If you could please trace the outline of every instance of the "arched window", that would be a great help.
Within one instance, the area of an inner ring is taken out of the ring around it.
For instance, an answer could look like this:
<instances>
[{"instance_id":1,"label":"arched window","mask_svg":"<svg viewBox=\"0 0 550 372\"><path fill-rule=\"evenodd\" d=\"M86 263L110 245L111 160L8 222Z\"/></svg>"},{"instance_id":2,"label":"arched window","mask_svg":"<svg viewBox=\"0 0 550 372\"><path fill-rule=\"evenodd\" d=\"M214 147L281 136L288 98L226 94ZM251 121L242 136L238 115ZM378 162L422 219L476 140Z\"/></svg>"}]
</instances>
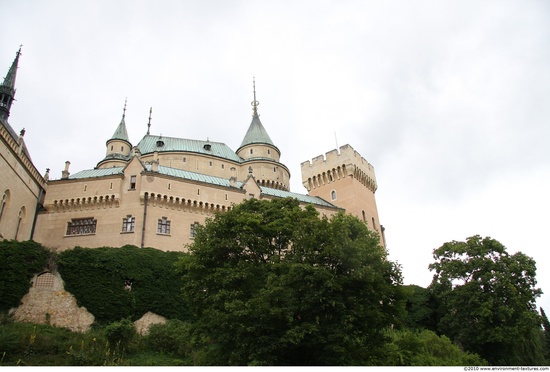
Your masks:
<instances>
[{"instance_id":1,"label":"arched window","mask_svg":"<svg viewBox=\"0 0 550 372\"><path fill-rule=\"evenodd\" d=\"M373 216L372 221L373 229L376 229L376 226L374 217Z\"/></svg>"},{"instance_id":2,"label":"arched window","mask_svg":"<svg viewBox=\"0 0 550 372\"><path fill-rule=\"evenodd\" d=\"M364 210L362 212L362 217L364 222L367 223L366 216L366 214Z\"/></svg>"},{"instance_id":3,"label":"arched window","mask_svg":"<svg viewBox=\"0 0 550 372\"><path fill-rule=\"evenodd\" d=\"M337 191L333 190L331 192L331 198L332 200L336 200L337 196L336 192Z\"/></svg>"},{"instance_id":4,"label":"arched window","mask_svg":"<svg viewBox=\"0 0 550 372\"><path fill-rule=\"evenodd\" d=\"M37 277L34 287L36 288L43 289L53 289L54 287L55 276L52 273L48 272L44 272Z\"/></svg>"},{"instance_id":5,"label":"arched window","mask_svg":"<svg viewBox=\"0 0 550 372\"><path fill-rule=\"evenodd\" d=\"M18 214L18 216L15 234L15 240L17 240L19 232L21 226L24 221L26 213L24 205L20 210Z\"/></svg>"},{"instance_id":6,"label":"arched window","mask_svg":"<svg viewBox=\"0 0 550 372\"><path fill-rule=\"evenodd\" d=\"M6 190L3 195L2 198L2 200L0 206L0 222L1 220L5 210L7 209L7 207L9 200L9 190Z\"/></svg>"}]
</instances>

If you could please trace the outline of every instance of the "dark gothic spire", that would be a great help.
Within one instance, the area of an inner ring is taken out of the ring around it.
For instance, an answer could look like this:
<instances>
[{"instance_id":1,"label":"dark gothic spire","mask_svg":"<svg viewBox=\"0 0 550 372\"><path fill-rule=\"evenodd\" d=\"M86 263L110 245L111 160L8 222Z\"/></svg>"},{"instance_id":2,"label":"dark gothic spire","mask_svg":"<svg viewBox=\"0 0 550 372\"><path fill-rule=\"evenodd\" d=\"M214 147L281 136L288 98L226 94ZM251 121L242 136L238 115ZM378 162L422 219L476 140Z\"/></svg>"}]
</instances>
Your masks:
<instances>
[{"instance_id":1,"label":"dark gothic spire","mask_svg":"<svg viewBox=\"0 0 550 372\"><path fill-rule=\"evenodd\" d=\"M10 113L11 106L14 100L15 92L16 92L15 85L16 75L18 66L19 58L21 54L21 46L16 54L16 56L3 82L0 86L0 118L7 122L7 119Z\"/></svg>"}]
</instances>

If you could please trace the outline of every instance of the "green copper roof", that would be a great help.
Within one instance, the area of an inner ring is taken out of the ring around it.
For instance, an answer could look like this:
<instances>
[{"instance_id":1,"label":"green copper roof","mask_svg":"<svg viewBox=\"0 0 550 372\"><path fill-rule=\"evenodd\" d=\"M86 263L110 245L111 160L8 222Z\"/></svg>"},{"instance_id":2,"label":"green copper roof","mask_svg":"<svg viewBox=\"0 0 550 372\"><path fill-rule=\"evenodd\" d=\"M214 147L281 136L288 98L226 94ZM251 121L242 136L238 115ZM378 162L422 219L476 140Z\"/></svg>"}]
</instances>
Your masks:
<instances>
[{"instance_id":1,"label":"green copper roof","mask_svg":"<svg viewBox=\"0 0 550 372\"><path fill-rule=\"evenodd\" d=\"M160 174L187 180L207 183L213 185L227 187L231 187L229 179L202 174L163 166L158 166L158 173ZM338 209L337 207L321 198L302 194L264 187L260 187L262 194L268 196L282 198L290 197L304 203L311 204ZM104 168L88 170L84 170L70 176L69 179L77 179L94 178L115 175L122 175L124 171L124 167L114 167L110 168ZM150 164L145 164L146 170L151 171L152 167ZM242 182L236 182L236 187L241 188L243 184Z\"/></svg>"},{"instance_id":2,"label":"green copper roof","mask_svg":"<svg viewBox=\"0 0 550 372\"><path fill-rule=\"evenodd\" d=\"M270 188L264 187L260 187L262 194L277 197L283 198L290 197L298 200L298 201L310 204L314 204L327 207L339 209L336 206L330 203L319 197L317 197L286 191Z\"/></svg>"},{"instance_id":3,"label":"green copper roof","mask_svg":"<svg viewBox=\"0 0 550 372\"><path fill-rule=\"evenodd\" d=\"M124 166L118 166L120 167L103 168L87 170L84 170L69 176L69 179L75 179L94 178L107 176L119 174L123 174Z\"/></svg>"},{"instance_id":4,"label":"green copper roof","mask_svg":"<svg viewBox=\"0 0 550 372\"><path fill-rule=\"evenodd\" d=\"M125 116L123 115L122 119L110 140L114 140L116 139L120 140L123 140L129 143L130 143L128 136L128 135L125 122Z\"/></svg>"},{"instance_id":5,"label":"green copper roof","mask_svg":"<svg viewBox=\"0 0 550 372\"><path fill-rule=\"evenodd\" d=\"M162 152L190 152L208 155L238 162L242 162L242 159L230 148L225 143L206 141L185 139L152 135L145 135L137 146L142 155L154 153L155 151Z\"/></svg>"},{"instance_id":6,"label":"green copper roof","mask_svg":"<svg viewBox=\"0 0 550 372\"><path fill-rule=\"evenodd\" d=\"M159 166L157 171L161 174L184 179L202 182L220 186L231 187L229 179L218 177L208 175L199 173L192 172L179 169L162 166ZM146 169L151 172L151 165L146 163ZM239 188L242 186L242 182L237 182L235 186Z\"/></svg>"},{"instance_id":7,"label":"green copper roof","mask_svg":"<svg viewBox=\"0 0 550 372\"><path fill-rule=\"evenodd\" d=\"M252 121L246 134L241 144L240 148L246 145L253 144L267 144L271 145L275 147L275 146L261 122L258 115L256 109L254 112Z\"/></svg>"}]
</instances>

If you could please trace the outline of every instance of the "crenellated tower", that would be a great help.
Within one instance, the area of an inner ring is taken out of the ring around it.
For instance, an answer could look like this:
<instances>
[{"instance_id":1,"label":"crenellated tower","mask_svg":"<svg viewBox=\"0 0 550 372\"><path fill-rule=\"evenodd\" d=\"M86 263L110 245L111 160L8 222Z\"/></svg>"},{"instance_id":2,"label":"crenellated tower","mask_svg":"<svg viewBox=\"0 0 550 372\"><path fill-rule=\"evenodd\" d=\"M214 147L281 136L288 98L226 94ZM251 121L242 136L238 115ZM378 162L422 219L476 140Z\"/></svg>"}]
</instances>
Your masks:
<instances>
[{"instance_id":1,"label":"crenellated tower","mask_svg":"<svg viewBox=\"0 0 550 372\"><path fill-rule=\"evenodd\" d=\"M244 138L240 146L236 151L237 155L244 160L245 167L252 167L258 183L262 186L289 191L289 186L290 172L286 166L280 162L280 151L271 139L261 122L259 117L258 110L259 103L256 99L255 81L253 81L253 93L254 99L252 103L253 109L252 121Z\"/></svg>"},{"instance_id":2,"label":"crenellated tower","mask_svg":"<svg viewBox=\"0 0 550 372\"><path fill-rule=\"evenodd\" d=\"M14 100L16 90L15 87L15 83L19 59L21 52L21 46L16 54L16 56L3 82L0 86L0 120L6 123L10 113L11 106Z\"/></svg>"},{"instance_id":3,"label":"crenellated tower","mask_svg":"<svg viewBox=\"0 0 550 372\"><path fill-rule=\"evenodd\" d=\"M302 183L310 195L320 197L339 207L343 208L349 213L361 219L371 230L376 230L380 235L381 241L385 246L384 229L379 220L375 197L377 186L374 167L348 144L319 156L301 164Z\"/></svg>"},{"instance_id":4,"label":"crenellated tower","mask_svg":"<svg viewBox=\"0 0 550 372\"><path fill-rule=\"evenodd\" d=\"M111 138L106 143L106 155L104 159L98 163L97 168L107 168L117 166L124 166L130 158L130 154L132 147L132 145L129 140L125 122L126 102L125 100L121 122L119 124Z\"/></svg>"}]
</instances>

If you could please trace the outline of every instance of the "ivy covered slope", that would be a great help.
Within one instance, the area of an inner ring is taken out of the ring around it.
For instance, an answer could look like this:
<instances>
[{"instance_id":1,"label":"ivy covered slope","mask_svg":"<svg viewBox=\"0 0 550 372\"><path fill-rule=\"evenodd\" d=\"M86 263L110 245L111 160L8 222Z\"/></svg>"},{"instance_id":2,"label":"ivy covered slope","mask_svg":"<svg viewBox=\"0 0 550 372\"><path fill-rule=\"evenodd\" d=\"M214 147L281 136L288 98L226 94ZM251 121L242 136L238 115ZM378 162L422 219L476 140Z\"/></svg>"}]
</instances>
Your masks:
<instances>
[{"instance_id":1,"label":"ivy covered slope","mask_svg":"<svg viewBox=\"0 0 550 372\"><path fill-rule=\"evenodd\" d=\"M180 295L181 277L175 271L174 264L183 253L175 252L166 252L150 248L138 248L134 246L126 246L119 248L84 248L78 247L60 253L58 257L58 269L65 283L65 289L76 297L79 306L83 306L95 316L97 322L102 323L115 321L125 318L138 319L148 311L170 318L187 319L187 313L185 303Z\"/></svg>"},{"instance_id":2,"label":"ivy covered slope","mask_svg":"<svg viewBox=\"0 0 550 372\"><path fill-rule=\"evenodd\" d=\"M11 308L19 306L21 298L28 292L30 285L30 281L33 275L44 270L47 265L48 259L50 255L48 251L39 244L31 241L22 242L3 240L0 244L0 312L8 311Z\"/></svg>"}]
</instances>

